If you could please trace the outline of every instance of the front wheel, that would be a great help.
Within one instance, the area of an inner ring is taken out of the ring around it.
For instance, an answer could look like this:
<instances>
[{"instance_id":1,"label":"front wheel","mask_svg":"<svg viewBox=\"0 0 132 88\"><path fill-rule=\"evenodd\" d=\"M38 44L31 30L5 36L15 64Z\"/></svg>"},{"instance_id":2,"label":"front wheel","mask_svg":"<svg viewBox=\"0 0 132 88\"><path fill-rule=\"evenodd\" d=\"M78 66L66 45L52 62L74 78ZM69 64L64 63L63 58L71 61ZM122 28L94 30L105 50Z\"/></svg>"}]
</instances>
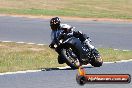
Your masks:
<instances>
[{"instance_id":1,"label":"front wheel","mask_svg":"<svg viewBox=\"0 0 132 88\"><path fill-rule=\"evenodd\" d=\"M103 62L103 60L100 55L98 51L95 49L94 49L92 53L92 57L90 63L91 65L95 67L99 67L102 66Z\"/></svg>"},{"instance_id":2,"label":"front wheel","mask_svg":"<svg viewBox=\"0 0 132 88\"><path fill-rule=\"evenodd\" d=\"M73 69L78 69L79 68L81 64L80 65L79 57L75 48L71 46L69 46L67 47L62 49L61 54L64 56L66 64L72 68Z\"/></svg>"}]
</instances>

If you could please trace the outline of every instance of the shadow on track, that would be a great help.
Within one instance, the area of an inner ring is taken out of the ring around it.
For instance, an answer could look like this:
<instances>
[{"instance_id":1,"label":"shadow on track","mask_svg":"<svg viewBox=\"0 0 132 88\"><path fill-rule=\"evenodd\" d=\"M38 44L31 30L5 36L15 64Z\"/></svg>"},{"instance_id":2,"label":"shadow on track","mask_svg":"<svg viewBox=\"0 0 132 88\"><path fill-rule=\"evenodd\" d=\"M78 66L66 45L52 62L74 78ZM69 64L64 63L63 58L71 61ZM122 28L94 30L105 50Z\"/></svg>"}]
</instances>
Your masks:
<instances>
[{"instance_id":1,"label":"shadow on track","mask_svg":"<svg viewBox=\"0 0 132 88\"><path fill-rule=\"evenodd\" d=\"M60 70L73 70L75 69L67 68L62 69L58 68L41 68L42 71L47 71Z\"/></svg>"},{"instance_id":2,"label":"shadow on track","mask_svg":"<svg viewBox=\"0 0 132 88\"><path fill-rule=\"evenodd\" d=\"M77 69L73 69L69 67L65 68L41 68L41 71L48 71L61 70L75 70ZM86 68L94 68L92 67L83 67Z\"/></svg>"}]
</instances>

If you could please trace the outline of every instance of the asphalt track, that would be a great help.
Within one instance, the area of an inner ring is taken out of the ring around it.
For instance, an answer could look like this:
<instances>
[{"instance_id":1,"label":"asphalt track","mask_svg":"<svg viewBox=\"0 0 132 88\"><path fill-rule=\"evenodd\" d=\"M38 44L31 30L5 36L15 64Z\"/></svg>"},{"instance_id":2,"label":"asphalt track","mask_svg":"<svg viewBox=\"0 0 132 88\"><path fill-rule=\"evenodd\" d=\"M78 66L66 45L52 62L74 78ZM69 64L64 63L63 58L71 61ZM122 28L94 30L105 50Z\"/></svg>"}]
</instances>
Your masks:
<instances>
[{"instance_id":1,"label":"asphalt track","mask_svg":"<svg viewBox=\"0 0 132 88\"><path fill-rule=\"evenodd\" d=\"M62 18L63 23L66 23L76 27L76 30L79 30L87 34L91 39L94 46L98 48L101 47L111 48L124 49L132 50L132 46L131 48L132 42L132 23L123 22L117 23L119 22L108 22L88 21L70 20L63 20ZM50 33L51 31L49 25L49 19L31 19L22 17L22 18L15 17L1 16L0 19L0 40L2 41L6 41L27 42L40 43L44 44L48 44L51 42L50 37Z\"/></svg>"},{"instance_id":2,"label":"asphalt track","mask_svg":"<svg viewBox=\"0 0 132 88\"><path fill-rule=\"evenodd\" d=\"M5 75L0 76L0 88L113 88L132 88L132 83L128 84L86 84L83 86L79 86L81 85L77 84L76 79L77 70L68 70L64 69L66 70L56 70L44 71L32 73L21 74L17 74ZM117 63L109 64L105 64L101 67L99 68L93 68L90 66L89 65L86 69L86 73L89 74L109 74L131 74L132 76L131 65L132 67L132 62L126 62L122 63Z\"/></svg>"},{"instance_id":3,"label":"asphalt track","mask_svg":"<svg viewBox=\"0 0 132 88\"><path fill-rule=\"evenodd\" d=\"M132 88L132 83L128 84L87 84L83 86L78 85L76 82L76 76L77 70L72 70L68 69L60 70L50 68L53 70L48 71L44 71L32 73L20 74L0 75L0 88L63 88L81 88L79 87L88 88L109 88L113 87L118 88ZM105 47L109 48L126 49L132 50L132 23L122 22L119 23L115 22L106 22L88 21L84 21L64 20L64 22L65 22L72 25L76 27L76 30L80 30L84 32L90 36L93 41L93 45L95 45L95 47ZM49 44L50 42L50 36L49 36L51 31L49 29L49 19L39 19L19 18L15 17L1 16L0 19L0 40L3 41L28 42L38 43ZM93 73L97 73L102 74L100 73L107 74L119 74L123 73L124 74L128 74L132 75L132 69L131 71L132 64L131 60L130 62L114 63L108 64L104 64L102 67L98 68L93 68L89 65L86 69L86 72L91 74Z\"/></svg>"}]
</instances>

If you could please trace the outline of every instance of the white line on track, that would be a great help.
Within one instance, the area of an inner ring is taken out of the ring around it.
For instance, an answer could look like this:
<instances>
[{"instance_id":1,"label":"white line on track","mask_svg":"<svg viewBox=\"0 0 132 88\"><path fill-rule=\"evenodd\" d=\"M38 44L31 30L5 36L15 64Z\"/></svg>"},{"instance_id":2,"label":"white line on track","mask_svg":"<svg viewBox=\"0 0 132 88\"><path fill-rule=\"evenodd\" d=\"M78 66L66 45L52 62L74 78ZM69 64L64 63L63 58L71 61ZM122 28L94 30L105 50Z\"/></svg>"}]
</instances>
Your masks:
<instances>
[{"instance_id":1,"label":"white line on track","mask_svg":"<svg viewBox=\"0 0 132 88\"><path fill-rule=\"evenodd\" d=\"M46 44L36 44L42 46Z\"/></svg>"},{"instance_id":2,"label":"white line on track","mask_svg":"<svg viewBox=\"0 0 132 88\"><path fill-rule=\"evenodd\" d=\"M104 62L104 64L115 63L117 63L128 62L132 61L132 59L128 59L130 60L124 60L112 62Z\"/></svg>"},{"instance_id":3,"label":"white line on track","mask_svg":"<svg viewBox=\"0 0 132 88\"><path fill-rule=\"evenodd\" d=\"M17 42L15 43L22 44L26 42L24 42Z\"/></svg>"},{"instance_id":4,"label":"white line on track","mask_svg":"<svg viewBox=\"0 0 132 88\"><path fill-rule=\"evenodd\" d=\"M0 41L3 42L8 43L13 41Z\"/></svg>"},{"instance_id":5,"label":"white line on track","mask_svg":"<svg viewBox=\"0 0 132 88\"><path fill-rule=\"evenodd\" d=\"M23 44L33 45L37 45L42 46L46 44L40 44L29 42L30 43L26 42L21 42L23 41L18 42L8 41L1 41L0 39L0 42L6 43L10 43L13 42L11 43Z\"/></svg>"},{"instance_id":6,"label":"white line on track","mask_svg":"<svg viewBox=\"0 0 132 88\"><path fill-rule=\"evenodd\" d=\"M0 73L0 77L2 75L6 75L19 74L24 74L22 73L26 74L24 73L30 73L39 72L43 70L28 70L26 71L22 71L12 72ZM104 64L118 63L128 62L132 61L132 59L128 60L124 60L113 62L104 62ZM64 66L66 67L56 67L61 70L62 69L67 69L71 67L68 66ZM92 65L89 64L87 65L83 65L83 67L87 67L88 65L88 67Z\"/></svg>"},{"instance_id":7,"label":"white line on track","mask_svg":"<svg viewBox=\"0 0 132 88\"><path fill-rule=\"evenodd\" d=\"M113 49L117 51L121 49ZM124 51L131 51L129 50L121 50Z\"/></svg>"},{"instance_id":8,"label":"white line on track","mask_svg":"<svg viewBox=\"0 0 132 88\"><path fill-rule=\"evenodd\" d=\"M120 50L118 49L113 49L116 50Z\"/></svg>"},{"instance_id":9,"label":"white line on track","mask_svg":"<svg viewBox=\"0 0 132 88\"><path fill-rule=\"evenodd\" d=\"M16 74L20 73L18 74L23 73L31 73L36 72L40 72L42 70L29 70L25 71L22 71L12 72L0 73L0 75L7 75Z\"/></svg>"},{"instance_id":10,"label":"white line on track","mask_svg":"<svg viewBox=\"0 0 132 88\"><path fill-rule=\"evenodd\" d=\"M26 43L30 45L36 44L34 43Z\"/></svg>"},{"instance_id":11,"label":"white line on track","mask_svg":"<svg viewBox=\"0 0 132 88\"><path fill-rule=\"evenodd\" d=\"M131 51L129 50L122 50L125 51Z\"/></svg>"}]
</instances>

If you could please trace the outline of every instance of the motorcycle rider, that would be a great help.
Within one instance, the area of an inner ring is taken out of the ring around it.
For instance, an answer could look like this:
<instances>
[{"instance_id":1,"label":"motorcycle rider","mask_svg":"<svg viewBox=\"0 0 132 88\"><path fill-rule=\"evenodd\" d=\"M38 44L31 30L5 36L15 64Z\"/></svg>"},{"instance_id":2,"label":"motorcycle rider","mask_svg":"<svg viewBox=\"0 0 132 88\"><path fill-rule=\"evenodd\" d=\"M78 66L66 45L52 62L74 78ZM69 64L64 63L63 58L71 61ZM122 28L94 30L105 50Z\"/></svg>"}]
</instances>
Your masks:
<instances>
[{"instance_id":1,"label":"motorcycle rider","mask_svg":"<svg viewBox=\"0 0 132 88\"><path fill-rule=\"evenodd\" d=\"M55 17L51 19L50 22L50 26L52 30L51 35L51 39L52 41L50 45L48 46L51 48L55 48L54 45L56 44L57 46L58 39L61 34L62 34L64 38L66 36L64 35L69 36L73 36L79 38L81 42L88 46L90 50L94 49L94 45L93 47L90 43L89 37L86 36L88 35L81 33L83 32L77 31L76 31L73 29L75 28L67 24L61 24L61 21L59 17ZM62 63L58 61L61 65L63 62Z\"/></svg>"}]
</instances>

